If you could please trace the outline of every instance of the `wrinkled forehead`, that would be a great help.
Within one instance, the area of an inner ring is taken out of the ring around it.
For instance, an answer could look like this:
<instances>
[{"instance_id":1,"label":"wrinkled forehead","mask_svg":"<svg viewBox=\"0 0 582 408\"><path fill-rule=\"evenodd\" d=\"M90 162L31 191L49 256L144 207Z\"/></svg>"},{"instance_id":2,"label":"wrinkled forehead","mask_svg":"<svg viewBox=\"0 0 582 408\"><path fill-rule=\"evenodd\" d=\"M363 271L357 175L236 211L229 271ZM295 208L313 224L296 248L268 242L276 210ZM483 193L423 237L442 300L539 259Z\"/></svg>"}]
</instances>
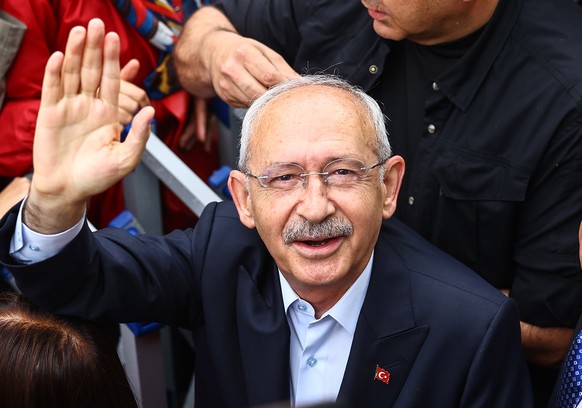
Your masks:
<instances>
[{"instance_id":1,"label":"wrinkled forehead","mask_svg":"<svg viewBox=\"0 0 582 408\"><path fill-rule=\"evenodd\" d=\"M250 151L258 148L279 143L285 143L287 149L294 150L294 143L307 140L316 143L322 141L326 138L340 137L368 139L368 143L375 146L376 136L371 116L365 104L347 90L318 84L291 89L276 96L265 105L257 116L256 121L250 135Z\"/></svg>"}]
</instances>

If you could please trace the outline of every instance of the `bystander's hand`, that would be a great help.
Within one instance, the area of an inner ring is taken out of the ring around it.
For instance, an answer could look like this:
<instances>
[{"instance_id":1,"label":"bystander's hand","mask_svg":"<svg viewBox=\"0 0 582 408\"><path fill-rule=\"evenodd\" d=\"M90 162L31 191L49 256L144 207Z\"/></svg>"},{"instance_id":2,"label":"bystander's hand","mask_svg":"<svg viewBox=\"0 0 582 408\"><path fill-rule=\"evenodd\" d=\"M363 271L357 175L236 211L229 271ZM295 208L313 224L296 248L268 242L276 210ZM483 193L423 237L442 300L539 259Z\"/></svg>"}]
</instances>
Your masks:
<instances>
[{"instance_id":1,"label":"bystander's hand","mask_svg":"<svg viewBox=\"0 0 582 408\"><path fill-rule=\"evenodd\" d=\"M141 109L151 105L150 101L145 90L136 85L131 82L137 76L140 66L139 61L135 59L131 59L121 70L120 73L121 83L120 81L119 104L119 121L123 126L130 124L135 114Z\"/></svg>"},{"instance_id":2,"label":"bystander's hand","mask_svg":"<svg viewBox=\"0 0 582 408\"><path fill-rule=\"evenodd\" d=\"M190 106L192 112L188 115L187 120L179 140L179 145L182 150L188 151L192 149L197 142L204 144L205 152L210 153L211 149L213 138L217 131L218 121L216 115L212 114L209 109L209 101L205 98L193 96Z\"/></svg>"},{"instance_id":3,"label":"bystander's hand","mask_svg":"<svg viewBox=\"0 0 582 408\"><path fill-rule=\"evenodd\" d=\"M272 86L299 75L287 63L282 56L260 42L239 35L226 17L217 8L205 7L197 11L186 25L179 39L174 55L174 61L181 82L185 89L196 95L209 97L216 93L222 100L235 107L248 107L251 102ZM191 44L195 44L203 51L195 56Z\"/></svg>"}]
</instances>

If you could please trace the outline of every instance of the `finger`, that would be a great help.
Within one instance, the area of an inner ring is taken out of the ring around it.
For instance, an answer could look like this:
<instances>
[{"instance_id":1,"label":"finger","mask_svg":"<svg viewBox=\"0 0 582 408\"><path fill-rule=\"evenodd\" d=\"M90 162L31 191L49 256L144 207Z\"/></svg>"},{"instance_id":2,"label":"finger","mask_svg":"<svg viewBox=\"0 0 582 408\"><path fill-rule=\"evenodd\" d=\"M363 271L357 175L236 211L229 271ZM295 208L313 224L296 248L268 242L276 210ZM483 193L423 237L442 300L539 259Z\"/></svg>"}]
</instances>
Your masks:
<instances>
[{"instance_id":1,"label":"finger","mask_svg":"<svg viewBox=\"0 0 582 408\"><path fill-rule=\"evenodd\" d=\"M269 88L289 79L300 75L295 72L279 54L261 44L261 45L257 50L261 55L247 62L246 66L250 74L258 80L263 87Z\"/></svg>"},{"instance_id":2,"label":"finger","mask_svg":"<svg viewBox=\"0 0 582 408\"><path fill-rule=\"evenodd\" d=\"M46 65L44 77L42 85L41 102L41 108L44 107L54 105L58 102L61 97L61 73L64 57L63 52L55 52L50 57Z\"/></svg>"},{"instance_id":3,"label":"finger","mask_svg":"<svg viewBox=\"0 0 582 408\"><path fill-rule=\"evenodd\" d=\"M212 146L214 139L214 135L218 134L217 133L218 125L218 119L216 115L210 114L208 121L207 119L208 125L206 131L206 137L204 145L205 146L205 150L208 154L212 150Z\"/></svg>"},{"instance_id":4,"label":"finger","mask_svg":"<svg viewBox=\"0 0 582 408\"><path fill-rule=\"evenodd\" d=\"M196 137L199 142L205 142L207 137L208 107L207 100L203 98L195 97L194 100L194 112L196 128Z\"/></svg>"},{"instance_id":5,"label":"finger","mask_svg":"<svg viewBox=\"0 0 582 408\"><path fill-rule=\"evenodd\" d=\"M194 109L193 109L190 115L187 116L187 121L184 126L178 142L181 150L187 151L194 147L196 140L196 122L197 118Z\"/></svg>"},{"instance_id":6,"label":"finger","mask_svg":"<svg viewBox=\"0 0 582 408\"><path fill-rule=\"evenodd\" d=\"M92 19L88 24L84 50L83 54L81 70L81 93L91 96L95 96L99 86L101 78L103 65L103 51L105 31L104 23L98 19Z\"/></svg>"},{"instance_id":7,"label":"finger","mask_svg":"<svg viewBox=\"0 0 582 408\"><path fill-rule=\"evenodd\" d=\"M100 98L105 101L117 107L120 88L120 66L119 62L120 46L119 37L115 32L108 32L105 36L103 48L103 67L100 86Z\"/></svg>"},{"instance_id":8,"label":"finger","mask_svg":"<svg viewBox=\"0 0 582 408\"><path fill-rule=\"evenodd\" d=\"M220 98L233 107L238 108L248 108L252 101L264 93L267 89L252 75L247 71L241 71L236 73L236 76L228 76L224 75L220 77L217 89L217 93Z\"/></svg>"},{"instance_id":9,"label":"finger","mask_svg":"<svg viewBox=\"0 0 582 408\"><path fill-rule=\"evenodd\" d=\"M121 80L127 81L130 82L134 80L137 75L139 71L140 65L139 61L136 59L132 59L126 63L121 69L120 76Z\"/></svg>"},{"instance_id":10,"label":"finger","mask_svg":"<svg viewBox=\"0 0 582 408\"><path fill-rule=\"evenodd\" d=\"M249 86L246 84L243 86L242 82L229 82L227 85L222 79L220 82L220 87L216 89L217 94L221 99L234 108L248 108L253 101L259 96L266 91L266 88L259 86L261 85L257 82L255 86ZM250 95L257 95L253 96Z\"/></svg>"},{"instance_id":11,"label":"finger","mask_svg":"<svg viewBox=\"0 0 582 408\"><path fill-rule=\"evenodd\" d=\"M282 78L287 79L292 79L301 75L293 69L285 60L281 55L277 53L270 49L268 49L264 52L266 57L280 74ZM270 85L272 86L276 84Z\"/></svg>"},{"instance_id":12,"label":"finger","mask_svg":"<svg viewBox=\"0 0 582 408\"><path fill-rule=\"evenodd\" d=\"M139 162L150 134L150 124L155 112L153 107L146 107L136 114L133 120L131 128L125 141L119 145L119 148L123 150L124 157L127 157L126 165L128 170L133 169Z\"/></svg>"},{"instance_id":13,"label":"finger","mask_svg":"<svg viewBox=\"0 0 582 408\"><path fill-rule=\"evenodd\" d=\"M120 107L118 111L118 120L120 124L124 126L132 122L133 116L136 111L134 110L129 111L121 108L121 104Z\"/></svg>"},{"instance_id":14,"label":"finger","mask_svg":"<svg viewBox=\"0 0 582 408\"><path fill-rule=\"evenodd\" d=\"M220 97L228 103L236 107L246 107L257 97L261 95L267 90L267 86L264 85L259 77L266 75L262 70L266 70L273 71L274 69L270 63L258 49L254 46L240 48L228 59L222 64L219 79L218 93Z\"/></svg>"},{"instance_id":15,"label":"finger","mask_svg":"<svg viewBox=\"0 0 582 408\"><path fill-rule=\"evenodd\" d=\"M124 95L128 98L131 99L136 106L136 109L150 105L150 101L145 90L135 85L128 81L122 80L120 84L120 95Z\"/></svg>"},{"instance_id":16,"label":"finger","mask_svg":"<svg viewBox=\"0 0 582 408\"><path fill-rule=\"evenodd\" d=\"M183 131L179 138L178 144L181 150L185 151L189 151L195 146L196 142L196 136L195 125L191 123L191 125L184 127Z\"/></svg>"},{"instance_id":17,"label":"finger","mask_svg":"<svg viewBox=\"0 0 582 408\"><path fill-rule=\"evenodd\" d=\"M124 93L120 91L119 98L118 106L119 116L119 121L125 125L129 123L133 117L134 114L140 109L140 105L136 100Z\"/></svg>"},{"instance_id":18,"label":"finger","mask_svg":"<svg viewBox=\"0 0 582 408\"><path fill-rule=\"evenodd\" d=\"M66 46L62 68L61 78L63 91L64 96L72 96L78 93L80 81L80 73L82 61L83 49L86 36L86 28L78 26L70 30Z\"/></svg>"}]
</instances>

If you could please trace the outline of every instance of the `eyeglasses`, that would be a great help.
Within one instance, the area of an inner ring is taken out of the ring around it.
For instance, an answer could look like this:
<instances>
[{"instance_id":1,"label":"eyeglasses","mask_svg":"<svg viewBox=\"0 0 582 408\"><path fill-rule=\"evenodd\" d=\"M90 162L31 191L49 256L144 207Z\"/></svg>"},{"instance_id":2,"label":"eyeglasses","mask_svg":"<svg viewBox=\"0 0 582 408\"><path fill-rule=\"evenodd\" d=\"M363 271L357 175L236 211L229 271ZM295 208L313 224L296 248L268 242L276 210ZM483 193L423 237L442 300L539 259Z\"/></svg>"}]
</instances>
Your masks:
<instances>
[{"instance_id":1,"label":"eyeglasses","mask_svg":"<svg viewBox=\"0 0 582 408\"><path fill-rule=\"evenodd\" d=\"M388 160L386 159L367 167L361 160L350 158L340 158L330 162L323 168L321 172L315 172L307 173L304 168L297 164L293 163L282 163L271 166L265 170L264 175L255 175L248 172L244 175L257 179L262 187L275 190L290 191L306 186L309 176L321 176L324 184L327 186L347 187L362 181L366 178L367 174L373 169L384 164Z\"/></svg>"}]
</instances>

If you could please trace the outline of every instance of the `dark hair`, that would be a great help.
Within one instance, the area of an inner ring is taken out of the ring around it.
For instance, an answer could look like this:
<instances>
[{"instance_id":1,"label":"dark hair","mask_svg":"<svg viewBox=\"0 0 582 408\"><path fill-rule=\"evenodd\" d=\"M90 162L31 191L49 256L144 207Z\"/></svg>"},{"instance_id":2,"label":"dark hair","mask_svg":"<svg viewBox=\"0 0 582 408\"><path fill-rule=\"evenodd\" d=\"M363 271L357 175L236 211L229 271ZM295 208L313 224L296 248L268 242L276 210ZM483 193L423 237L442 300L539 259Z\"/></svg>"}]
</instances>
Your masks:
<instances>
[{"instance_id":1,"label":"dark hair","mask_svg":"<svg viewBox=\"0 0 582 408\"><path fill-rule=\"evenodd\" d=\"M136 401L118 356L113 338L96 323L82 319L58 316L38 309L22 296L13 292L0 292L0 404L4 407L16 408L27 407L65 408L70 407L137 407Z\"/></svg>"}]
</instances>

